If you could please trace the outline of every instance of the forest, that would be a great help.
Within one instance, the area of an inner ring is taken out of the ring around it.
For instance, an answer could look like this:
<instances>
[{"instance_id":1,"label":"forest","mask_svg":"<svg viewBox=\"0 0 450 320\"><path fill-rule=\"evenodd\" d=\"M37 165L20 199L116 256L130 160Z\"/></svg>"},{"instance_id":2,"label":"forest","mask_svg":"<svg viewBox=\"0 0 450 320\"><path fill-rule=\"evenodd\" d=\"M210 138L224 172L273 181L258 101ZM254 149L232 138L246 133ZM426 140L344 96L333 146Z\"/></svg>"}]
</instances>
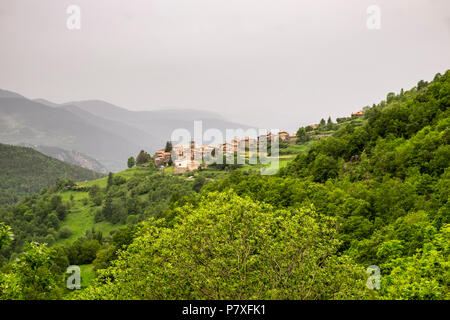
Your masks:
<instances>
[{"instance_id":1,"label":"forest","mask_svg":"<svg viewBox=\"0 0 450 320\"><path fill-rule=\"evenodd\" d=\"M55 184L58 178L68 178L81 181L95 179L102 177L104 175L99 173L73 165L69 164L47 156L31 148L0 144L0 205L12 204L24 196L38 192L43 188L49 187Z\"/></svg>"},{"instance_id":2,"label":"forest","mask_svg":"<svg viewBox=\"0 0 450 320\"><path fill-rule=\"evenodd\" d=\"M330 120L319 125L331 135L311 141L308 127L299 128L296 144L308 146L271 177L239 167L215 167L220 174L214 175L206 169L180 176L161 171L150 163L145 166L135 166L125 171L98 180L79 182L66 178L16 203L0 209L0 299L283 299L298 300L359 299L450 300L450 205L448 201L450 186L450 70L428 82L422 80L412 89L389 94L378 104L365 108L361 122L343 118L336 125ZM69 265L88 265L92 267L92 279L79 290L71 291L65 287L66 269ZM379 266L381 282L376 290L367 287L367 267ZM76 222L83 214L92 228L78 231Z\"/></svg>"}]
</instances>

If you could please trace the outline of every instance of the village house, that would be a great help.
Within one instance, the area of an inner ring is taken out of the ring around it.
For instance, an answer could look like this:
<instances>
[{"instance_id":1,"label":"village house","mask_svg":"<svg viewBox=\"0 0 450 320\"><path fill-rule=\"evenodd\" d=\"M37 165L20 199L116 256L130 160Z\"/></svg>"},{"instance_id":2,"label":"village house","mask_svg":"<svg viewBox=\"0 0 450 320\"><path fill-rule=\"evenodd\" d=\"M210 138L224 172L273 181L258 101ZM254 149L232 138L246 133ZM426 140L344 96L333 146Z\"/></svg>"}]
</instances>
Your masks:
<instances>
[{"instance_id":1,"label":"village house","mask_svg":"<svg viewBox=\"0 0 450 320\"><path fill-rule=\"evenodd\" d=\"M174 161L174 173L183 173L191 171L196 170L200 167L203 156L204 149L213 151L213 148L208 146L196 146L194 141L189 142L191 143L180 146L176 146L173 148L178 156Z\"/></svg>"},{"instance_id":2,"label":"village house","mask_svg":"<svg viewBox=\"0 0 450 320\"><path fill-rule=\"evenodd\" d=\"M224 154L229 153L233 153L234 147L234 145L230 143L229 143L226 142L221 145L221 150L222 150Z\"/></svg>"},{"instance_id":3,"label":"village house","mask_svg":"<svg viewBox=\"0 0 450 320\"><path fill-rule=\"evenodd\" d=\"M252 138L248 137L246 137L242 140L244 141L244 145L246 149L255 148L256 150L257 146L257 139Z\"/></svg>"},{"instance_id":4,"label":"village house","mask_svg":"<svg viewBox=\"0 0 450 320\"><path fill-rule=\"evenodd\" d=\"M167 165L170 161L171 157L171 153L169 152L165 152L165 150L163 149L159 149L155 154L155 158L154 162L156 166Z\"/></svg>"},{"instance_id":5,"label":"village house","mask_svg":"<svg viewBox=\"0 0 450 320\"><path fill-rule=\"evenodd\" d=\"M358 117L364 115L364 112L362 110L358 110L358 111L352 113L351 116L354 117Z\"/></svg>"},{"instance_id":6,"label":"village house","mask_svg":"<svg viewBox=\"0 0 450 320\"><path fill-rule=\"evenodd\" d=\"M278 135L279 135L279 139L283 141L285 141L289 139L289 133L285 131L280 131Z\"/></svg>"},{"instance_id":7,"label":"village house","mask_svg":"<svg viewBox=\"0 0 450 320\"><path fill-rule=\"evenodd\" d=\"M180 174L191 171L196 170L200 167L200 162L193 160L183 159L179 159L181 160L175 160L174 165L174 173L179 174Z\"/></svg>"}]
</instances>

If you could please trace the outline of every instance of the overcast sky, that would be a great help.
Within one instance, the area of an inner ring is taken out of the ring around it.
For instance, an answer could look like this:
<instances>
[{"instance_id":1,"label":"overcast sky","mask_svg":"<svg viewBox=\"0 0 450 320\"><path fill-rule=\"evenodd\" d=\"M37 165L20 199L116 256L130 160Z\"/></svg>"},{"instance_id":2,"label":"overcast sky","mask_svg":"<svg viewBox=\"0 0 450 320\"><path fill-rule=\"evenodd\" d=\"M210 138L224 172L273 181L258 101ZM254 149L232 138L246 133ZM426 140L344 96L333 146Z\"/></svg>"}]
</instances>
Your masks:
<instances>
[{"instance_id":1,"label":"overcast sky","mask_svg":"<svg viewBox=\"0 0 450 320\"><path fill-rule=\"evenodd\" d=\"M450 1L445 0L148 0L0 0L0 88L15 91L31 98L44 98L58 103L72 100L99 99L133 110L148 110L170 108L193 108L215 111L234 121L263 127L293 130L300 125L315 123L329 115L333 118L348 115L364 106L384 99L387 92L411 88L421 79L431 80L435 73L450 69ZM70 30L66 27L67 7L73 3L81 8L81 30ZM380 30L372 30L367 27L367 8L374 4L381 9Z\"/></svg>"}]
</instances>

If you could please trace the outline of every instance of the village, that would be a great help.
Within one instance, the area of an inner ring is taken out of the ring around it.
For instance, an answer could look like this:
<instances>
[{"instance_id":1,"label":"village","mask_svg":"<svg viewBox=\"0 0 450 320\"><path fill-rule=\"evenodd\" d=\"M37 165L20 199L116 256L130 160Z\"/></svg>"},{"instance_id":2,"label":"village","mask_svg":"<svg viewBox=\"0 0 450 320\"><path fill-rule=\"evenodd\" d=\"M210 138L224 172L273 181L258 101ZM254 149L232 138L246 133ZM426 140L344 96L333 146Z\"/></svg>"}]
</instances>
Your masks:
<instances>
[{"instance_id":1,"label":"village","mask_svg":"<svg viewBox=\"0 0 450 320\"><path fill-rule=\"evenodd\" d=\"M200 167L205 168L208 166L208 158L210 163L215 158L219 158L219 155L231 157L235 155L238 151L253 150L256 152L262 151L263 146L273 140L280 139L277 141L292 141L296 140L296 134L291 135L285 131L280 131L275 136L270 132L256 138L247 137L241 138L235 138L230 142L225 142L219 145L197 145L194 140L187 144L173 146L165 149L161 149L156 152L154 156L154 162L157 167L165 167L174 165L174 173L183 173L196 170ZM221 156L219 161L222 161Z\"/></svg>"},{"instance_id":2,"label":"village","mask_svg":"<svg viewBox=\"0 0 450 320\"><path fill-rule=\"evenodd\" d=\"M228 157L233 157L239 152L247 152L252 151L256 154L267 151L267 144L274 140L280 143L294 143L297 139L297 133L290 134L286 131L280 131L276 134L272 134L269 130L265 135L261 135L255 138L249 137L239 138L235 138L229 142L224 142L218 145L197 145L194 140L187 144L172 146L171 142L163 149L157 150L153 158L156 166L162 168L173 166L173 173L180 174L196 170L200 168L205 168L211 163L211 159L218 159L218 161L222 161L221 155ZM352 113L350 118L342 118L343 121L358 118L364 115L362 109ZM320 128L321 124L314 124L307 127L312 131L316 131ZM325 133L317 133L316 137L321 138L330 135Z\"/></svg>"}]
</instances>

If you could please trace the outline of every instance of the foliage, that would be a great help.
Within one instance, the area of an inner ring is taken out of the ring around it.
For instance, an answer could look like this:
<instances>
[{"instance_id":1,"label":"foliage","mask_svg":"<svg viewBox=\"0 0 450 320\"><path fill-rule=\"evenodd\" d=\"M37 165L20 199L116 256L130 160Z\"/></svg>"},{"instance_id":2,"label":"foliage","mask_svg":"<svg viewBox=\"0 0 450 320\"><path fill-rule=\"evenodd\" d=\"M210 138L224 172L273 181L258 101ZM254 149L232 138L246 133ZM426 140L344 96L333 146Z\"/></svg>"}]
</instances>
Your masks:
<instances>
[{"instance_id":1,"label":"foliage","mask_svg":"<svg viewBox=\"0 0 450 320\"><path fill-rule=\"evenodd\" d=\"M13 237L10 226L3 224L5 223L0 223L0 249L4 246L9 244L11 241Z\"/></svg>"},{"instance_id":2,"label":"foliage","mask_svg":"<svg viewBox=\"0 0 450 320\"><path fill-rule=\"evenodd\" d=\"M143 150L141 150L139 154L136 158L136 165L142 165L151 161L151 157L148 153Z\"/></svg>"},{"instance_id":3,"label":"foliage","mask_svg":"<svg viewBox=\"0 0 450 320\"><path fill-rule=\"evenodd\" d=\"M25 248L25 252L9 267L8 273L0 273L0 299L23 299L27 300L36 299L56 299L61 297L63 280L61 273L55 271L56 265L53 259L53 254L51 250L44 245L35 243L31 243Z\"/></svg>"},{"instance_id":4,"label":"foliage","mask_svg":"<svg viewBox=\"0 0 450 320\"><path fill-rule=\"evenodd\" d=\"M204 195L197 206L187 205L177 209L178 214L174 227L165 227L163 221L148 221L143 227L139 235L129 247L126 252L122 252L111 268L101 272L97 282L81 294L80 298L99 299L115 299L119 298L134 299L308 299L359 298L364 296L363 275L362 269L354 264L348 257L334 257L338 243L334 236L333 219L317 215L308 209L300 210L275 210L269 205L259 204L247 198L241 198L229 192L224 194L215 193Z\"/></svg>"},{"instance_id":5,"label":"foliage","mask_svg":"<svg viewBox=\"0 0 450 320\"><path fill-rule=\"evenodd\" d=\"M0 230L1 260L0 287L2 298L59 298L54 282L68 264L85 264L98 275L89 288L70 297L88 299L410 299L449 299L450 187L450 120L448 108L450 104L450 70L430 82L422 81L412 90L388 94L387 99L372 107L364 107L364 117L337 119L337 123L322 119L318 129L307 127L298 129L311 138L307 143L287 145L283 150L295 150L299 154L274 176L263 176L238 168L219 166L180 176L158 171L149 163L90 183L78 184L69 179L59 179L55 186L0 211ZM367 291L365 268L377 264L381 270L381 290ZM30 265L18 264L28 253L29 261L38 261L39 271L36 277L30 277ZM97 226L107 224L109 229L88 229L97 221ZM13 241L5 235L11 231L6 225L11 226L15 236ZM27 245L35 241L50 244L52 249L37 244ZM31 290L22 292L16 289L23 285ZM66 224L77 218L79 224ZM62 241L71 230L73 235Z\"/></svg>"},{"instance_id":6,"label":"foliage","mask_svg":"<svg viewBox=\"0 0 450 320\"><path fill-rule=\"evenodd\" d=\"M127 164L128 168L131 168L135 166L136 162L137 161L133 158L135 157L132 157L128 158Z\"/></svg>"}]
</instances>

